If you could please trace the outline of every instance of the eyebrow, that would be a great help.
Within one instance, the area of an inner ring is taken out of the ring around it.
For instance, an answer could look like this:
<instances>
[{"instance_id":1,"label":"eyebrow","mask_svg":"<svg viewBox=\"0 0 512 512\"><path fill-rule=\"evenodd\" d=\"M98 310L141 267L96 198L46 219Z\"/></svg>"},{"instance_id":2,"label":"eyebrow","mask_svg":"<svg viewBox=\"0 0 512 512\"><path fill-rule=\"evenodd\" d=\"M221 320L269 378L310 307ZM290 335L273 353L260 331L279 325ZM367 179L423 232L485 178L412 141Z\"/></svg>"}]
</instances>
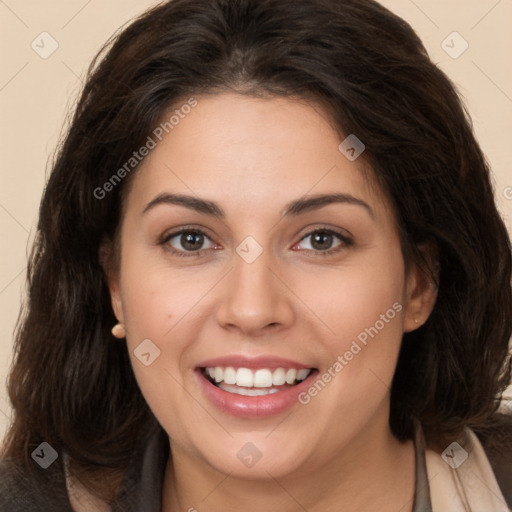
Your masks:
<instances>
[{"instance_id":1,"label":"eyebrow","mask_svg":"<svg viewBox=\"0 0 512 512\"><path fill-rule=\"evenodd\" d=\"M298 199L288 203L285 207L283 216L296 216L309 211L316 210L331 204L347 204L359 206L364 208L373 219L374 213L371 207L364 201L349 194L341 193L310 196ZM219 206L215 202L187 195L167 193L161 193L148 203L142 212L144 214L159 205L177 205L182 206L197 212L221 219L226 219L225 211Z\"/></svg>"}]
</instances>

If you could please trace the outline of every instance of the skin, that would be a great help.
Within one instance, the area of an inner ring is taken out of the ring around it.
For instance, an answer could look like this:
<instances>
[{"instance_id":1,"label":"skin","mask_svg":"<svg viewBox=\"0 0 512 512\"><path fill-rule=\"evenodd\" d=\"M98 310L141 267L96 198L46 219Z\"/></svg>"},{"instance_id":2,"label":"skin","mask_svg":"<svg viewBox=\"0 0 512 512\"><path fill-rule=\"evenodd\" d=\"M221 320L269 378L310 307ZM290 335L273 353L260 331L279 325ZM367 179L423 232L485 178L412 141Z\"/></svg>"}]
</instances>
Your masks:
<instances>
[{"instance_id":1,"label":"skin","mask_svg":"<svg viewBox=\"0 0 512 512\"><path fill-rule=\"evenodd\" d=\"M390 388L403 333L417 328L428 318L437 295L433 285L414 264L406 274L395 218L383 192L363 175L363 158L351 162L337 149L342 139L319 106L284 98L261 99L229 93L197 97L198 104L146 157L133 179L125 202L119 240L121 257L118 272L109 272L109 284L115 315L126 326L126 340L137 381L151 409L170 437L171 455L164 478L163 511L296 511L403 511L412 510L415 459L412 442L399 443L388 428ZM270 355L293 359L325 372L348 350L353 340L397 302L403 308L306 406L298 403L286 412L269 418L241 419L220 411L204 396L194 371L200 361L229 354ZM286 204L305 195L348 193L369 205L335 203L294 216L281 217ZM226 212L222 220L178 205L160 204L143 213L148 204L163 192L190 195L213 201ZM179 258L170 249L188 253L179 234L161 245L163 237L184 227L204 230L203 253ZM314 244L313 230L337 230L352 240L349 245L335 236L323 246L340 249L325 257ZM150 366L144 366L133 354L137 346L148 337L162 352ZM236 253L236 247L249 235L262 247L263 253L250 265ZM240 462L236 453L249 441L262 453L262 458L250 469Z\"/></svg>"}]
</instances>

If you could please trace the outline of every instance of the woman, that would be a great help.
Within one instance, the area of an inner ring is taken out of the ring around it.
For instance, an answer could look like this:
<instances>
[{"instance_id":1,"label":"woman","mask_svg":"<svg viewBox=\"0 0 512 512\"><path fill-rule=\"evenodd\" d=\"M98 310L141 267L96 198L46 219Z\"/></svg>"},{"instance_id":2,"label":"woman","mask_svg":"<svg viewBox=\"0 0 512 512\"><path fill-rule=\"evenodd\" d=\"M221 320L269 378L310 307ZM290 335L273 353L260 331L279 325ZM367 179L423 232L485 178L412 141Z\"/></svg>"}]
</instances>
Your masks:
<instances>
[{"instance_id":1,"label":"woman","mask_svg":"<svg viewBox=\"0 0 512 512\"><path fill-rule=\"evenodd\" d=\"M0 510L232 511L360 510L369 511L508 510L512 505L512 428L510 418L497 412L502 393L510 382L511 288L510 242L493 200L489 170L453 85L433 63L408 24L372 0L241 0L173 0L149 11L118 35L93 66L50 177L41 205L38 237L31 257L29 305L17 332L16 355L8 386L15 417L3 447Z\"/></svg>"}]
</instances>

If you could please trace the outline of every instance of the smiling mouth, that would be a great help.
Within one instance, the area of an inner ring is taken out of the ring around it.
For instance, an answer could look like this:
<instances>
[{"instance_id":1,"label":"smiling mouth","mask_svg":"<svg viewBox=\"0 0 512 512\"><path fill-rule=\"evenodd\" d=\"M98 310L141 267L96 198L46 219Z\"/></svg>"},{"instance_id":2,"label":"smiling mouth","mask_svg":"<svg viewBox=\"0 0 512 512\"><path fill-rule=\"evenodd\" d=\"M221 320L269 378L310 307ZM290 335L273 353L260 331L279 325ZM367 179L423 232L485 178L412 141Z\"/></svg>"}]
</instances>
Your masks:
<instances>
[{"instance_id":1,"label":"smiling mouth","mask_svg":"<svg viewBox=\"0 0 512 512\"><path fill-rule=\"evenodd\" d=\"M272 369L264 368L253 370L247 368L223 367L218 366L201 368L202 374L208 381L217 387L229 393L245 396L265 396L289 389L297 385L309 377L316 368L306 369L282 368Z\"/></svg>"}]
</instances>

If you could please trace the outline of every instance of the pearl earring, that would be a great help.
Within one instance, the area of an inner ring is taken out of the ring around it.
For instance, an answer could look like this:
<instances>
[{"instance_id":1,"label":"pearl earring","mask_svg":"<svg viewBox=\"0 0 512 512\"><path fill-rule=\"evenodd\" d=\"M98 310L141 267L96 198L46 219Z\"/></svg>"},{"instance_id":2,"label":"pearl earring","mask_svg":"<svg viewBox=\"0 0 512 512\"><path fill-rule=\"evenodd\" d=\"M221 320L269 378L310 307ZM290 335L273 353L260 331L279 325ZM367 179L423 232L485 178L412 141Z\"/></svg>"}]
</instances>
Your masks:
<instances>
[{"instance_id":1,"label":"pearl earring","mask_svg":"<svg viewBox=\"0 0 512 512\"><path fill-rule=\"evenodd\" d=\"M124 325L121 323L116 323L118 324L114 325L111 331L113 336L119 339L125 338L126 334L126 333Z\"/></svg>"},{"instance_id":2,"label":"pearl earring","mask_svg":"<svg viewBox=\"0 0 512 512\"><path fill-rule=\"evenodd\" d=\"M416 316L414 316L413 319L416 325L417 323L418 325L418 318L417 320Z\"/></svg>"}]
</instances>

